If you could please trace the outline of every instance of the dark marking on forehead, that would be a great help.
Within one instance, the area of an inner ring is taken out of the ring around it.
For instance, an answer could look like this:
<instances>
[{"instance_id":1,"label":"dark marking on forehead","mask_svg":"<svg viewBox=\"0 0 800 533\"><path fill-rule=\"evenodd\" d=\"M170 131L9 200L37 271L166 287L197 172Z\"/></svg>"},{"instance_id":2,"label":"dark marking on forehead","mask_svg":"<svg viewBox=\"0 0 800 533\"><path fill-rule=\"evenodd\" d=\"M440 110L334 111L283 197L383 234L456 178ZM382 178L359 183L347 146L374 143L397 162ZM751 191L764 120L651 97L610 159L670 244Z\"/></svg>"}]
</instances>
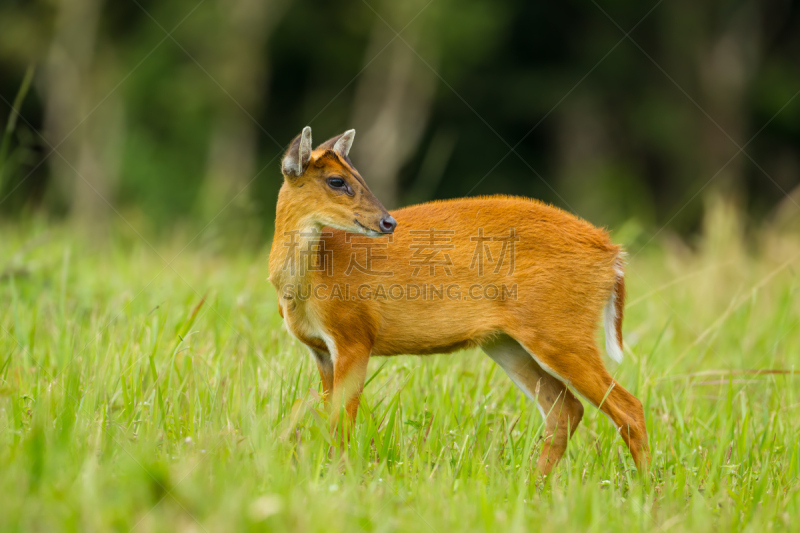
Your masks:
<instances>
[{"instance_id":1,"label":"dark marking on forehead","mask_svg":"<svg viewBox=\"0 0 800 533\"><path fill-rule=\"evenodd\" d=\"M365 182L358 172L354 170L353 168L352 173L356 180L360 182L365 188L369 188Z\"/></svg>"},{"instance_id":2,"label":"dark marking on forehead","mask_svg":"<svg viewBox=\"0 0 800 533\"><path fill-rule=\"evenodd\" d=\"M366 188L368 187L364 180L359 173L350 160L348 156L343 159L348 169L359 182Z\"/></svg>"},{"instance_id":3,"label":"dark marking on forehead","mask_svg":"<svg viewBox=\"0 0 800 533\"><path fill-rule=\"evenodd\" d=\"M316 159L315 166L320 167L331 161L335 162L340 166L349 171L358 182L366 188L368 189L367 185L348 157L343 158L331 149L328 149Z\"/></svg>"},{"instance_id":4,"label":"dark marking on forehead","mask_svg":"<svg viewBox=\"0 0 800 533\"><path fill-rule=\"evenodd\" d=\"M337 155L331 150L327 150L315 159L315 166L320 167L324 166L327 163L333 162L337 163L341 166L341 162Z\"/></svg>"}]
</instances>

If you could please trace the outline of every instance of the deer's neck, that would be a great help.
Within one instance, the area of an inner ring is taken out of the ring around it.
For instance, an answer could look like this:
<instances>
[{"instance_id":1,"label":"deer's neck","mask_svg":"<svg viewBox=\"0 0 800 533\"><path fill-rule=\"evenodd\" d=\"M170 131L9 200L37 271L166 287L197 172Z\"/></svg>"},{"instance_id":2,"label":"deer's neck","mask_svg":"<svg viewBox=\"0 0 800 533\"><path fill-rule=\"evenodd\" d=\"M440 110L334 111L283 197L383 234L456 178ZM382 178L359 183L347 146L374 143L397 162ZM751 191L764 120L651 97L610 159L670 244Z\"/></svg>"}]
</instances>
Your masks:
<instances>
[{"instance_id":1,"label":"deer's neck","mask_svg":"<svg viewBox=\"0 0 800 533\"><path fill-rule=\"evenodd\" d=\"M321 226L309 217L307 211L308 207L295 205L291 200L284 184L279 194L277 203L275 229L269 259L269 279L280 294L287 285L291 284L296 287L310 283L310 270L300 263L308 260L308 255L299 252L312 250L319 240L321 231Z\"/></svg>"}]
</instances>

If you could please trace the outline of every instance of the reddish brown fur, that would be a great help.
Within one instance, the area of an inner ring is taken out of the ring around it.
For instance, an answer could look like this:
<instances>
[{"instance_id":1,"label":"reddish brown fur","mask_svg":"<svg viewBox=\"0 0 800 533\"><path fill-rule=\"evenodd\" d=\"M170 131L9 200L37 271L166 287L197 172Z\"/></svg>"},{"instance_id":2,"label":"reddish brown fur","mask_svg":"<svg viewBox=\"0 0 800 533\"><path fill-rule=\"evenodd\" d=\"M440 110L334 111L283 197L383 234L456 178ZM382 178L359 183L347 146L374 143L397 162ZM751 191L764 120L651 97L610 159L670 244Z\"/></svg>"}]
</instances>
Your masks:
<instances>
[{"instance_id":1,"label":"reddish brown fur","mask_svg":"<svg viewBox=\"0 0 800 533\"><path fill-rule=\"evenodd\" d=\"M614 291L617 297L615 332L621 347L621 326L625 292L623 278L614 272L622 250L610 242L605 232L557 208L530 199L496 196L432 202L392 211L398 227L391 237L346 236L346 232L379 234L378 220L387 214L345 155L332 151L336 138L315 149L304 173L300 177L287 176L278 198L275 234L270 257L270 280L278 290L282 314L290 331L310 348L319 367L323 390L334 404L333 421L337 420L337 407L344 404L351 422L355 417L370 355L383 355L444 353L478 345L494 358L527 394L537 400L547 417L545 445L537 467L546 474L564 453L568 439L583 416L583 407L565 384L603 410L615 423L639 467L648 461L646 428L641 403L610 377L594 340L601 312ZM354 289L362 285L373 295L380 287L418 285L460 285L463 296L473 284L518 287L517 299L426 299L359 298ZM513 274L506 267L496 274L491 263L480 277L470 268L476 244L471 239L481 227L486 236L506 236L513 227L518 237ZM432 277L425 266L414 276L414 241L410 231L454 231L450 238L451 275L446 275L440 265ZM330 269L291 273L282 268L291 250L284 232L296 230L323 230L322 238L308 237L299 247L317 246L316 260L330 260ZM371 275L355 269L346 275L352 252L363 265L365 250L352 247L354 243L387 243L372 254L386 257L373 263ZM332 175L344 178L354 195L332 191L325 180ZM350 301L330 299L334 285L351 287ZM318 287L323 298L302 299L297 287ZM373 271L392 271L392 276L376 276Z\"/></svg>"}]
</instances>

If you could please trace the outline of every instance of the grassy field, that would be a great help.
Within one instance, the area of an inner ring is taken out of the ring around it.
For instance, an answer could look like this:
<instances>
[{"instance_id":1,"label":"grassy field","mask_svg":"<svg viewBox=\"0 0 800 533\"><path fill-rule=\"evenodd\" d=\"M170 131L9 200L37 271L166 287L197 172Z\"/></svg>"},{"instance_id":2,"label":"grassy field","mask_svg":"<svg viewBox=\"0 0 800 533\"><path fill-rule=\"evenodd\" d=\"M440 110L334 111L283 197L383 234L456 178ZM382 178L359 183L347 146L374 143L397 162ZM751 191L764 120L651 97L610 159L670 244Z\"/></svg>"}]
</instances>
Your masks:
<instances>
[{"instance_id":1,"label":"grassy field","mask_svg":"<svg viewBox=\"0 0 800 533\"><path fill-rule=\"evenodd\" d=\"M266 280L266 249L229 251L217 241L176 237L151 247L136 235L120 231L111 238L90 238L71 228L31 224L0 227L0 531L418 531L667 531L790 530L800 514L800 375L752 373L753 369L794 369L800 361L799 238L771 232L752 236L758 246L744 246L723 229L690 247L672 239L658 239L639 252L633 244L627 278L629 297L625 323L626 357L621 365L606 361L618 380L644 402L654 465L644 478L637 477L629 455L607 418L589 406L564 460L546 484L530 475L540 448L541 416L494 363L477 351L424 358L406 357L372 360L363 409L343 468L329 458L329 438L318 394L318 375L308 353L283 329L273 290Z\"/></svg>"}]
</instances>

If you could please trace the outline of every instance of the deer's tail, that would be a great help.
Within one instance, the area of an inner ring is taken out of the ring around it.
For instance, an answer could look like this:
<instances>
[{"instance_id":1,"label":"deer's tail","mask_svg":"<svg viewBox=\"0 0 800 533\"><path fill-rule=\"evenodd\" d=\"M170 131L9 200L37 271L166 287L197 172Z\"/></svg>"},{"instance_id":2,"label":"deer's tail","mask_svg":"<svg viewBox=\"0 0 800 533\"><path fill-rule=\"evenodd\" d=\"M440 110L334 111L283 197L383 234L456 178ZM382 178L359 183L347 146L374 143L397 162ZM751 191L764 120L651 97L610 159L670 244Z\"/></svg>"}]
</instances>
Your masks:
<instances>
[{"instance_id":1,"label":"deer's tail","mask_svg":"<svg viewBox=\"0 0 800 533\"><path fill-rule=\"evenodd\" d=\"M624 252L620 252L617 257L614 263L615 282L607 303L604 310L604 324L606 343L606 349L609 356L618 363L622 362L623 354L623 349L622 326L625 298L624 267Z\"/></svg>"}]
</instances>

